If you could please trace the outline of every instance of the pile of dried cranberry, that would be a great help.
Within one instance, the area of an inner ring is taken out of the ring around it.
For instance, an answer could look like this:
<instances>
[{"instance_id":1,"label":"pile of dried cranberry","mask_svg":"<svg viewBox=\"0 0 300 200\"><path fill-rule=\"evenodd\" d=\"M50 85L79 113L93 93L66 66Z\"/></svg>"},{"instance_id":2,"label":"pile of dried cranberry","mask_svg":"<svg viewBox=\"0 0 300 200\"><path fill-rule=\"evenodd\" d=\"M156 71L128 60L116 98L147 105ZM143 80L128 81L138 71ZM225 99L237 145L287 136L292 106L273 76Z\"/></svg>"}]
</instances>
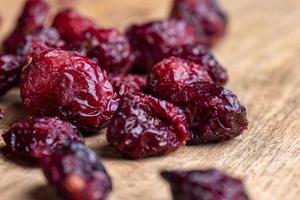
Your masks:
<instances>
[{"instance_id":1,"label":"pile of dried cranberry","mask_svg":"<svg viewBox=\"0 0 300 200\"><path fill-rule=\"evenodd\" d=\"M227 21L226 16L215 0L175 0L170 18L138 25L131 25L124 34L114 28L109 29L99 26L92 20L82 16L72 9L61 10L55 17L51 25L45 24L49 10L48 4L43 0L27 0L15 27L12 32L3 42L3 52L0 56L0 94L3 95L12 88L19 85L24 106L31 118L14 124L2 136L11 154L37 160L49 182L54 185L64 198L72 200L98 200L105 199L112 189L111 179L95 153L85 146L82 135L94 133L107 126L107 140L116 150L126 157L133 159L165 154L173 151L186 144L197 144L226 141L240 135L247 127L246 110L234 93L223 87L228 78L226 71L207 49L212 46L225 34ZM241 182L214 170L206 171L176 172L162 172L163 177L171 183L174 199L237 199L247 199Z\"/></svg>"}]
</instances>

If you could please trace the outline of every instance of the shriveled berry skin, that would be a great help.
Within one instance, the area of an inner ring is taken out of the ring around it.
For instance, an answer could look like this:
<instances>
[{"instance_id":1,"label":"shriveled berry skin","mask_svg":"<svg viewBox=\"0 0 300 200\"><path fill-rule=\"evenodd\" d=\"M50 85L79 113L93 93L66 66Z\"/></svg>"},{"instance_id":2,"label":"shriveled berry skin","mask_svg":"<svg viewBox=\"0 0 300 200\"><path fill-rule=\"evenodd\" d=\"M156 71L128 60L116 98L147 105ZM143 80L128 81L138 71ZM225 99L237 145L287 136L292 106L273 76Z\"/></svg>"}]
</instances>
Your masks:
<instances>
[{"instance_id":1,"label":"shriveled berry skin","mask_svg":"<svg viewBox=\"0 0 300 200\"><path fill-rule=\"evenodd\" d=\"M186 117L182 110L169 103L138 92L129 92L121 97L119 108L115 114L109 126L108 125L107 138L108 142L112 145L124 156L135 159L147 157L148 156L159 155L174 151L179 147L185 144L189 134L187 127Z\"/></svg>"},{"instance_id":2,"label":"shriveled berry skin","mask_svg":"<svg viewBox=\"0 0 300 200\"><path fill-rule=\"evenodd\" d=\"M127 75L121 74L123 75L118 75L113 77L109 80L116 92L118 92L119 95L122 95L129 91L137 91L141 92L145 89L146 85L146 80L144 77L137 75L129 74L125 74Z\"/></svg>"},{"instance_id":3,"label":"shriveled berry skin","mask_svg":"<svg viewBox=\"0 0 300 200\"><path fill-rule=\"evenodd\" d=\"M181 57L181 58L189 60L198 64L204 67L207 71L213 80L217 85L225 85L228 79L227 71L226 70L214 57L205 47L198 43L195 43L195 44L179 46L170 50L167 54L163 56L165 58L171 56ZM162 58L159 60L158 61L162 60Z\"/></svg>"},{"instance_id":4,"label":"shriveled berry skin","mask_svg":"<svg viewBox=\"0 0 300 200\"><path fill-rule=\"evenodd\" d=\"M5 114L4 110L0 109L0 120L2 120L3 119Z\"/></svg>"},{"instance_id":5,"label":"shriveled berry skin","mask_svg":"<svg viewBox=\"0 0 300 200\"><path fill-rule=\"evenodd\" d=\"M25 107L30 114L34 116L58 116L69 121L81 129L86 131L95 130L105 126L108 123L118 106L118 99L111 85L97 64L92 60L85 57L60 50L47 50L37 55L33 55L27 65L23 70L21 81L21 95Z\"/></svg>"},{"instance_id":6,"label":"shriveled berry skin","mask_svg":"<svg viewBox=\"0 0 300 200\"><path fill-rule=\"evenodd\" d=\"M90 28L98 28L98 26L91 20L82 16L78 13L75 11L71 9L67 9L58 13L54 19L53 24L52 26L56 28L64 40L70 43L82 43L83 40L84 42L85 36L85 32Z\"/></svg>"},{"instance_id":7,"label":"shriveled berry skin","mask_svg":"<svg viewBox=\"0 0 300 200\"><path fill-rule=\"evenodd\" d=\"M18 156L22 156L39 159L48 156L59 148L63 146L72 142L83 142L83 138L78 130L72 125L68 122L62 121L56 118L50 118L47 117L43 118L33 118L13 124L7 132L2 135L5 142L11 153Z\"/></svg>"},{"instance_id":8,"label":"shriveled berry skin","mask_svg":"<svg viewBox=\"0 0 300 200\"><path fill-rule=\"evenodd\" d=\"M171 17L174 18L184 20L192 26L196 33L198 42L208 47L212 46L222 37L223 37L226 31L227 22L227 18L224 12L220 7L217 0L174 0L173 8L171 13Z\"/></svg>"},{"instance_id":9,"label":"shriveled berry skin","mask_svg":"<svg viewBox=\"0 0 300 200\"><path fill-rule=\"evenodd\" d=\"M211 78L203 67L203 66L197 64L177 57L170 57L163 60L157 64L153 67L151 72L148 77L147 84L147 92L162 99L180 99L183 95L185 86L186 86L192 83L201 81L213 83Z\"/></svg>"},{"instance_id":10,"label":"shriveled berry skin","mask_svg":"<svg viewBox=\"0 0 300 200\"><path fill-rule=\"evenodd\" d=\"M191 44L195 42L195 38L194 33L192 29L188 24L183 21L171 19L169 20L157 21L144 24L140 25L134 25L130 27L127 31L127 35L131 44L135 58L134 64L135 68L134 70L142 73L146 73L150 71L153 64L173 48L182 45Z\"/></svg>"},{"instance_id":11,"label":"shriveled berry skin","mask_svg":"<svg viewBox=\"0 0 300 200\"><path fill-rule=\"evenodd\" d=\"M217 170L213 169L209 169L207 170L181 171L165 171L161 173L163 178L170 183L171 189L173 196L174 200L249 200L243 184L241 180L231 177Z\"/></svg>"},{"instance_id":12,"label":"shriveled berry skin","mask_svg":"<svg viewBox=\"0 0 300 200\"><path fill-rule=\"evenodd\" d=\"M17 56L15 56L7 54L0 54L0 96L5 94L7 91L16 86L19 84L19 80L21 72L21 67L20 58Z\"/></svg>"},{"instance_id":13,"label":"shriveled berry skin","mask_svg":"<svg viewBox=\"0 0 300 200\"><path fill-rule=\"evenodd\" d=\"M27 0L25 4L22 12L17 22L16 26L10 35L5 39L3 44L4 48L7 53L15 54L20 47L24 40L26 36L27 35L37 30L42 27L45 20L47 16L49 11L49 7L47 3L43 0Z\"/></svg>"},{"instance_id":14,"label":"shriveled berry skin","mask_svg":"<svg viewBox=\"0 0 300 200\"><path fill-rule=\"evenodd\" d=\"M53 185L65 199L72 200L104 200L112 190L112 185L111 180L104 167L100 161L97 157L97 155L81 143L73 143L70 145L68 145L61 149L48 156L41 159L41 166L45 175L49 182L49 183Z\"/></svg>"},{"instance_id":15,"label":"shriveled berry skin","mask_svg":"<svg viewBox=\"0 0 300 200\"><path fill-rule=\"evenodd\" d=\"M88 57L95 58L97 62L101 64L108 74L116 74L125 73L131 65L132 63L131 48L127 37L117 30L115 29L99 29L91 28L85 33L86 41L90 45L90 49L88 53Z\"/></svg>"}]
</instances>

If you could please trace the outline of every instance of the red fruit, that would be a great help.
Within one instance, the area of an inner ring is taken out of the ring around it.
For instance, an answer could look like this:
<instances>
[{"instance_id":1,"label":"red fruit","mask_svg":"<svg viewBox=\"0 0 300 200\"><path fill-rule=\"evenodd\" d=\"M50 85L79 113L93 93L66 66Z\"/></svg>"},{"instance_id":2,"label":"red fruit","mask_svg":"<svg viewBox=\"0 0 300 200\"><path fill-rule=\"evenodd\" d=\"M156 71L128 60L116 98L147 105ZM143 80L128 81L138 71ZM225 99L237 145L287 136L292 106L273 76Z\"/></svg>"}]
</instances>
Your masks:
<instances>
[{"instance_id":1,"label":"red fruit","mask_svg":"<svg viewBox=\"0 0 300 200\"><path fill-rule=\"evenodd\" d=\"M109 80L115 90L116 91L117 91L119 95L122 95L129 91L143 91L146 85L146 79L138 75L134 75L130 74L124 75L124 74L122 75L118 75L113 77Z\"/></svg>"},{"instance_id":2,"label":"red fruit","mask_svg":"<svg viewBox=\"0 0 300 200\"><path fill-rule=\"evenodd\" d=\"M20 58L16 56L5 54L0 54L0 95L4 95L7 91L16 86L19 84L19 81L21 70L20 66L21 68Z\"/></svg>"},{"instance_id":3,"label":"red fruit","mask_svg":"<svg viewBox=\"0 0 300 200\"><path fill-rule=\"evenodd\" d=\"M198 41L202 44L209 47L215 44L226 32L227 18L225 14L218 4L217 0L174 0L173 8L171 13L171 17L174 18L184 20L192 26L195 31Z\"/></svg>"},{"instance_id":4,"label":"red fruit","mask_svg":"<svg viewBox=\"0 0 300 200\"><path fill-rule=\"evenodd\" d=\"M46 157L41 158L41 166L45 175L51 185L52 184L60 193L64 199L73 200L104 200L112 190L112 185L111 180L104 167L97 157L97 155L81 143L72 143Z\"/></svg>"},{"instance_id":5,"label":"red fruit","mask_svg":"<svg viewBox=\"0 0 300 200\"><path fill-rule=\"evenodd\" d=\"M12 32L4 42L3 45L6 52L10 53L15 54L24 41L25 38L28 34L33 32L43 27L43 24L47 16L49 11L49 7L47 3L45 1L41 0L27 0L25 4L22 12L17 22L16 26Z\"/></svg>"},{"instance_id":6,"label":"red fruit","mask_svg":"<svg viewBox=\"0 0 300 200\"><path fill-rule=\"evenodd\" d=\"M96 29L92 28L94 29L89 29L86 33L86 41L90 44L88 55L89 57L94 58L98 61L98 63L102 65L106 71L110 74L114 74L125 73L132 64L131 51L130 45L128 40L125 35L124 35L115 29Z\"/></svg>"},{"instance_id":7,"label":"red fruit","mask_svg":"<svg viewBox=\"0 0 300 200\"><path fill-rule=\"evenodd\" d=\"M56 118L33 118L13 124L9 130L5 133L2 136L7 146L14 155L23 156L31 158L40 158L47 157L57 149L64 145L75 141L79 142L83 142L83 139L79 131L73 126L70 123L62 121Z\"/></svg>"},{"instance_id":8,"label":"red fruit","mask_svg":"<svg viewBox=\"0 0 300 200\"><path fill-rule=\"evenodd\" d=\"M127 32L127 35L131 44L135 58L135 62L136 70L140 72L145 73L150 71L153 64L159 59L173 48L179 46L194 43L195 41L194 33L192 29L188 24L183 21L175 20L171 19L171 20L158 21L145 24L141 25L134 25L129 28Z\"/></svg>"},{"instance_id":9,"label":"red fruit","mask_svg":"<svg viewBox=\"0 0 300 200\"><path fill-rule=\"evenodd\" d=\"M135 159L153 155L158 155L174 151L179 147L185 144L189 134L187 127L186 118L182 110L169 103L138 92L132 92L126 94L122 97L118 111L115 114L108 128L107 135L108 142L114 146L119 152L125 156Z\"/></svg>"},{"instance_id":10,"label":"red fruit","mask_svg":"<svg viewBox=\"0 0 300 200\"><path fill-rule=\"evenodd\" d=\"M183 90L187 85L195 82L204 81L212 83L213 82L211 78L208 74L206 70L202 66L186 60L179 58L173 57L169 57L159 63L153 67L151 72L148 77L147 92L162 99L167 99L167 100L171 98L173 103L177 103L176 100L182 98L183 94L185 91Z\"/></svg>"},{"instance_id":11,"label":"red fruit","mask_svg":"<svg viewBox=\"0 0 300 200\"><path fill-rule=\"evenodd\" d=\"M165 171L161 173L163 178L170 183L171 188L174 200L248 200L248 198L245 189L241 180L231 177L217 170L213 169L207 170L181 171Z\"/></svg>"},{"instance_id":12,"label":"red fruit","mask_svg":"<svg viewBox=\"0 0 300 200\"><path fill-rule=\"evenodd\" d=\"M64 40L70 43L82 43L83 40L84 42L85 36L85 32L90 28L98 28L98 26L91 20L80 15L75 11L70 9L66 9L68 10L64 10L57 14L53 22L53 26L57 29L61 36Z\"/></svg>"},{"instance_id":13,"label":"red fruit","mask_svg":"<svg viewBox=\"0 0 300 200\"><path fill-rule=\"evenodd\" d=\"M83 130L94 130L103 127L108 123L118 106L118 99L106 77L102 72L99 66L93 61L85 57L60 50L47 50L37 55L33 55L23 71L21 79L21 95L24 105L28 112L34 116L58 116L69 121Z\"/></svg>"},{"instance_id":14,"label":"red fruit","mask_svg":"<svg viewBox=\"0 0 300 200\"><path fill-rule=\"evenodd\" d=\"M1 121L4 117L5 113L1 108L0 110L0 119Z\"/></svg>"},{"instance_id":15,"label":"red fruit","mask_svg":"<svg viewBox=\"0 0 300 200\"><path fill-rule=\"evenodd\" d=\"M228 76L226 71L206 48L201 45L197 43L193 44L180 46L170 50L165 56L164 54L164 58L171 56L181 57L181 58L189 60L198 64L202 66L206 69L210 76L217 85L225 85L228 79ZM163 59L162 57L161 59L157 61L159 61Z\"/></svg>"}]
</instances>

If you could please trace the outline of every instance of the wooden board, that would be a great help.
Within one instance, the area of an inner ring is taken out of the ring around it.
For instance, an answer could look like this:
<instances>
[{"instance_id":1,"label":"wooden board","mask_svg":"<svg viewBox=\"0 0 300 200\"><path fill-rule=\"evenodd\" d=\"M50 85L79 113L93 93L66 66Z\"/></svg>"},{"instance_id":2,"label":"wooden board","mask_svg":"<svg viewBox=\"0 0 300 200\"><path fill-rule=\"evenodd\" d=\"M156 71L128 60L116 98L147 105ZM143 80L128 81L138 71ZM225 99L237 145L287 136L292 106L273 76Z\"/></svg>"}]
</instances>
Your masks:
<instances>
[{"instance_id":1,"label":"wooden board","mask_svg":"<svg viewBox=\"0 0 300 200\"><path fill-rule=\"evenodd\" d=\"M222 2L230 15L230 30L227 36L219 46L213 50L218 58L229 70L230 80L227 86L238 94L242 102L246 105L250 122L249 130L239 137L232 141L220 144L194 146L181 148L176 152L163 157L132 161L122 159L108 146L103 133L87 139L87 144L103 157L104 163L113 179L114 189L109 200L133 200L137 199L152 200L162 200L171 199L167 184L159 176L159 171L163 169L201 169L209 167L214 167L222 169L231 174L244 179L249 193L252 199L261 200L295 200L300 198L300 60L300 0L269 0L265 1L257 0L226 0ZM129 23L161 18L167 16L170 0L74 0L76 6L80 12L95 19L104 26L126 27ZM24 160L9 157L1 150L0 159L0 200L47 200L58 199L55 193L47 184L40 170ZM17 89L0 99L0 104L6 109L6 118L1 123L0 130L5 130L11 122L25 117ZM1 39L7 33L19 11L22 0L0 0L0 14L2 18ZM0 138L0 147L4 143Z\"/></svg>"}]
</instances>

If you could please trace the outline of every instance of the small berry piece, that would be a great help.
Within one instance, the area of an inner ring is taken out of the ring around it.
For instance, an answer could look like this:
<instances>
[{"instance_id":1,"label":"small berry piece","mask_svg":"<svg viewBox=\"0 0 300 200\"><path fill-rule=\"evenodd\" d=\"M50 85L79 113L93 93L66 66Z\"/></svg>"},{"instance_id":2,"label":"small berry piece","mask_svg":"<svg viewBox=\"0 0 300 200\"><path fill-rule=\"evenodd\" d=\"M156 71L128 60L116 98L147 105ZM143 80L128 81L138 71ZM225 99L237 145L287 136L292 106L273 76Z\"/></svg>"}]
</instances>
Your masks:
<instances>
[{"instance_id":1,"label":"small berry piece","mask_svg":"<svg viewBox=\"0 0 300 200\"><path fill-rule=\"evenodd\" d=\"M213 169L209 169L207 170L181 171L163 171L161 174L164 179L169 182L173 196L173 200L236 200L247 200L249 199L247 195L243 184L241 180L231 177L217 170Z\"/></svg>"},{"instance_id":2,"label":"small berry piece","mask_svg":"<svg viewBox=\"0 0 300 200\"><path fill-rule=\"evenodd\" d=\"M132 63L131 48L127 37L115 29L100 29L90 28L85 34L86 40L90 46L90 49L88 53L88 57L95 58L99 64L101 64L108 73L109 74L116 74L125 73L131 65Z\"/></svg>"},{"instance_id":3,"label":"small berry piece","mask_svg":"<svg viewBox=\"0 0 300 200\"><path fill-rule=\"evenodd\" d=\"M137 68L133 69L141 73L146 73L150 71L152 66L153 65L168 52L173 48L183 45L195 43L194 33L192 29L188 24L183 21L171 19L170 20L158 21L148 23L141 25L134 25L130 27L127 31L127 35L131 44L135 58L134 66Z\"/></svg>"},{"instance_id":4,"label":"small berry piece","mask_svg":"<svg viewBox=\"0 0 300 200\"><path fill-rule=\"evenodd\" d=\"M213 83L211 78L206 71L202 66L197 64L180 58L174 57L170 57L163 60L152 68L152 70L148 77L147 92L162 99L167 99L171 98L174 99L178 99L182 97L185 91L183 89L185 86L195 82L208 82Z\"/></svg>"},{"instance_id":5,"label":"small berry piece","mask_svg":"<svg viewBox=\"0 0 300 200\"><path fill-rule=\"evenodd\" d=\"M119 108L115 114L108 128L107 135L108 142L114 146L121 154L130 158L136 159L154 155L158 155L174 151L179 147L185 144L189 134L187 127L186 117L182 110L169 103L138 92L131 92L124 95L121 99Z\"/></svg>"},{"instance_id":6,"label":"small berry piece","mask_svg":"<svg viewBox=\"0 0 300 200\"><path fill-rule=\"evenodd\" d=\"M76 141L83 142L83 138L78 130L68 122L62 121L56 118L50 118L47 117L43 118L33 118L13 124L7 132L2 135L3 138L7 146L13 154L19 156L23 156L31 158L42 158L49 155L62 146Z\"/></svg>"},{"instance_id":7,"label":"small berry piece","mask_svg":"<svg viewBox=\"0 0 300 200\"><path fill-rule=\"evenodd\" d=\"M85 32L90 28L98 28L98 26L91 20L82 16L75 11L70 9L68 9L62 11L56 15L53 22L53 26L57 29L61 36L64 40L70 43L79 43L81 44L85 39Z\"/></svg>"},{"instance_id":8,"label":"small berry piece","mask_svg":"<svg viewBox=\"0 0 300 200\"><path fill-rule=\"evenodd\" d=\"M174 0L174 3L171 15L172 19L173 18L184 20L192 26L195 31L197 38L198 42L208 47L213 46L220 38L224 36L225 32L226 32L227 18L225 14L219 6L217 0Z\"/></svg>"},{"instance_id":9,"label":"small berry piece","mask_svg":"<svg viewBox=\"0 0 300 200\"><path fill-rule=\"evenodd\" d=\"M83 130L90 131L96 130L105 126L111 119L118 106L118 99L111 85L97 64L92 60L85 57L60 50L48 50L36 55L32 55L30 61L26 66L23 71L21 79L21 95L24 105L28 112L34 116L58 116L69 121Z\"/></svg>"},{"instance_id":10,"label":"small berry piece","mask_svg":"<svg viewBox=\"0 0 300 200\"><path fill-rule=\"evenodd\" d=\"M5 51L12 54L15 54L20 47L24 41L25 37L29 34L43 27L43 24L48 14L49 10L49 5L43 0L27 0L25 4L22 12L17 22L17 24L13 31L3 43Z\"/></svg>"},{"instance_id":11,"label":"small berry piece","mask_svg":"<svg viewBox=\"0 0 300 200\"><path fill-rule=\"evenodd\" d=\"M95 153L89 149L84 145L80 143L72 143L71 145L67 145L63 148L55 152L48 156L41 159L41 166L45 175L49 182L51 184L56 188L65 199L72 200L104 200L112 190L112 186L111 179L107 173L104 167L97 157Z\"/></svg>"},{"instance_id":12,"label":"small berry piece","mask_svg":"<svg viewBox=\"0 0 300 200\"><path fill-rule=\"evenodd\" d=\"M141 92L145 89L146 85L146 79L141 76L137 75L128 74L124 75L118 75L113 77L109 80L112 85L113 86L115 91L118 92L119 95L122 95L129 91L137 91Z\"/></svg>"},{"instance_id":13,"label":"small berry piece","mask_svg":"<svg viewBox=\"0 0 300 200\"><path fill-rule=\"evenodd\" d=\"M12 88L18 85L21 72L21 64L20 59L19 57L7 54L0 54L0 96L3 95Z\"/></svg>"},{"instance_id":14,"label":"small berry piece","mask_svg":"<svg viewBox=\"0 0 300 200\"><path fill-rule=\"evenodd\" d=\"M0 109L0 120L2 120L3 119L5 114L4 110Z\"/></svg>"}]
</instances>

